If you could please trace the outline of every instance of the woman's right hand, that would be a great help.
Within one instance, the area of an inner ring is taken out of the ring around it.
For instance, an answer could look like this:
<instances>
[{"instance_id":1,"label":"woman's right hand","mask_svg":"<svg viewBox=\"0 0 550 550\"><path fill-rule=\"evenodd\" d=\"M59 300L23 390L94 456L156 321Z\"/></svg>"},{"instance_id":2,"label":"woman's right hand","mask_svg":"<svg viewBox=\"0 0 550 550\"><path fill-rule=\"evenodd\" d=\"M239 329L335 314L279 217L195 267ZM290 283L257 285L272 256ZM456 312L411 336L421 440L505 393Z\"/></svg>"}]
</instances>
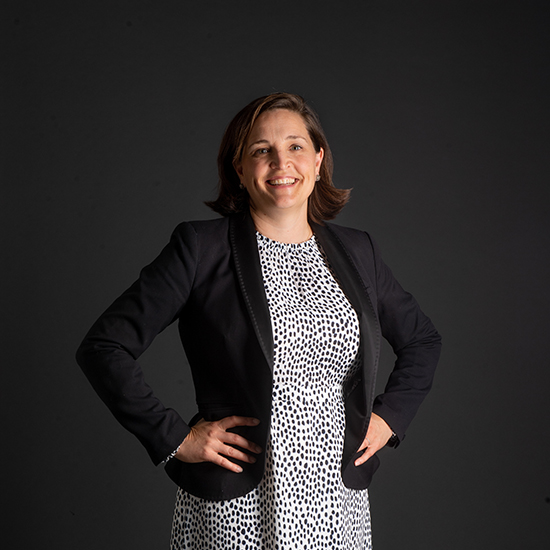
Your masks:
<instances>
[{"instance_id":1,"label":"woman's right hand","mask_svg":"<svg viewBox=\"0 0 550 550\"><path fill-rule=\"evenodd\" d=\"M254 463L256 460L254 456L236 449L232 444L254 453L261 453L261 448L254 443L235 433L226 430L238 426L255 426L259 425L259 420L254 418L235 416L230 416L217 421L209 422L202 419L194 425L189 433L180 446L175 456L180 461L188 463L211 462L236 473L242 472L242 467L231 461L227 457L249 463Z\"/></svg>"}]
</instances>

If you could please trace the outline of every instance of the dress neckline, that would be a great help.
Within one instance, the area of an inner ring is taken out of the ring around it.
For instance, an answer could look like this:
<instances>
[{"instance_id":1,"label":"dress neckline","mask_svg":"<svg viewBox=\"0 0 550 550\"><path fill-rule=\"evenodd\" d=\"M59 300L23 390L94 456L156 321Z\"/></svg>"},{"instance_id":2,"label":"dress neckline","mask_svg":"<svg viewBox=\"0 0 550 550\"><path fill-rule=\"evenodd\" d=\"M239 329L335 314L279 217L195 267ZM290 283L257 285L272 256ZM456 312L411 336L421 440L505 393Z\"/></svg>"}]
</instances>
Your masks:
<instances>
[{"instance_id":1,"label":"dress neckline","mask_svg":"<svg viewBox=\"0 0 550 550\"><path fill-rule=\"evenodd\" d=\"M275 246L285 248L298 248L309 247L316 242L314 233L310 238L304 241L297 243L286 243L272 239L262 234L258 231L256 231L257 242L263 242L271 246Z\"/></svg>"}]
</instances>

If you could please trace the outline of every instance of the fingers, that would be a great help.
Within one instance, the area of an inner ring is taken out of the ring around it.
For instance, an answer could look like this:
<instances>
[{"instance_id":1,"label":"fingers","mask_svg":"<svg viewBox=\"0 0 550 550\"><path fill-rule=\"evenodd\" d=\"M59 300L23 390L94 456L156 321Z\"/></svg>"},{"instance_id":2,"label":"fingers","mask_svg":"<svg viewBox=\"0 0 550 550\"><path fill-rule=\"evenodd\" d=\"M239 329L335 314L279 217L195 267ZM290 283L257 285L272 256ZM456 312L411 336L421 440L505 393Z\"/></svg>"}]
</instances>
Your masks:
<instances>
[{"instance_id":1,"label":"fingers","mask_svg":"<svg viewBox=\"0 0 550 550\"><path fill-rule=\"evenodd\" d=\"M364 463L370 458L379 450L385 446L391 436L392 430L385 421L379 416L374 413L372 413L366 436L358 451L359 452L365 451L354 463L357 467Z\"/></svg>"},{"instance_id":2,"label":"fingers","mask_svg":"<svg viewBox=\"0 0 550 550\"><path fill-rule=\"evenodd\" d=\"M372 446L367 448L363 454L357 459L354 461L355 466L359 466L363 464L376 453L378 449L374 450Z\"/></svg>"},{"instance_id":3,"label":"fingers","mask_svg":"<svg viewBox=\"0 0 550 550\"><path fill-rule=\"evenodd\" d=\"M237 434L230 432L224 432L224 443L227 445L234 445L249 451L257 454L261 452L262 448L258 445Z\"/></svg>"},{"instance_id":4,"label":"fingers","mask_svg":"<svg viewBox=\"0 0 550 550\"><path fill-rule=\"evenodd\" d=\"M218 444L212 447L212 450L218 454L236 460L249 463L255 463L256 459L254 456L234 447L229 444L225 442L220 441Z\"/></svg>"},{"instance_id":5,"label":"fingers","mask_svg":"<svg viewBox=\"0 0 550 550\"><path fill-rule=\"evenodd\" d=\"M234 415L232 416L226 417L216 422L224 430L238 426L254 426L258 425L260 421L258 419L250 417L243 417Z\"/></svg>"},{"instance_id":6,"label":"fingers","mask_svg":"<svg viewBox=\"0 0 550 550\"><path fill-rule=\"evenodd\" d=\"M242 472L242 467L231 460L236 460L247 463L256 463L256 458L247 452L260 453L262 448L238 434L225 430L238 426L255 426L259 424L259 419L246 417L232 416L213 422L209 422L202 419L193 426L190 433L180 447L176 456L179 460L190 463L205 462L211 462L237 473Z\"/></svg>"},{"instance_id":7,"label":"fingers","mask_svg":"<svg viewBox=\"0 0 550 550\"><path fill-rule=\"evenodd\" d=\"M231 416L214 423L221 430L217 437L222 445L215 448L220 456L220 465L235 471L242 471L242 468L225 457L249 463L255 463L257 458L243 451L244 450L249 451L256 454L261 452L261 447L238 434L225 431L228 429L239 426L255 426L259 424L259 420L254 418L235 416ZM239 447L240 449L234 448Z\"/></svg>"},{"instance_id":8,"label":"fingers","mask_svg":"<svg viewBox=\"0 0 550 550\"><path fill-rule=\"evenodd\" d=\"M362 451L365 448L371 447L372 445L372 443L368 437L369 436L366 436L361 447L358 452Z\"/></svg>"},{"instance_id":9,"label":"fingers","mask_svg":"<svg viewBox=\"0 0 550 550\"><path fill-rule=\"evenodd\" d=\"M369 432L367 432L367 435L364 440L358 452L364 451L362 455L354 462L355 466L359 466L364 463L376 453L381 447L372 443L369 437Z\"/></svg>"},{"instance_id":10,"label":"fingers","mask_svg":"<svg viewBox=\"0 0 550 550\"><path fill-rule=\"evenodd\" d=\"M243 471L243 467L226 457L229 456L235 460L239 460L243 462L253 463L257 460L254 457L238 451L228 446L224 446L226 447L219 452L212 451L205 453L205 462L211 462L236 473L239 473Z\"/></svg>"},{"instance_id":11,"label":"fingers","mask_svg":"<svg viewBox=\"0 0 550 550\"><path fill-rule=\"evenodd\" d=\"M244 469L239 465L229 460L223 456L221 455L217 455L217 459L213 461L215 463L224 468L234 472L237 473L241 473Z\"/></svg>"}]
</instances>

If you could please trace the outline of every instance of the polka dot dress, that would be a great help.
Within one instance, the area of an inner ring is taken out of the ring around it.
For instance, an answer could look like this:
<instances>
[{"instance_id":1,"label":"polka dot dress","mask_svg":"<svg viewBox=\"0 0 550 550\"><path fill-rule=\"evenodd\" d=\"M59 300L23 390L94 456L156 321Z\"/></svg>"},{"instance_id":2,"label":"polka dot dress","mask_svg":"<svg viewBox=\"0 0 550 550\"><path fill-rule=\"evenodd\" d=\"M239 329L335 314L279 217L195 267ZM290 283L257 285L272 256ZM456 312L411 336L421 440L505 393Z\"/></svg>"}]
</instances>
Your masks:
<instances>
[{"instance_id":1,"label":"polka dot dress","mask_svg":"<svg viewBox=\"0 0 550 550\"><path fill-rule=\"evenodd\" d=\"M359 329L357 317L331 273L314 237L304 243L288 244L273 241L257 233L258 247L274 337L274 362L271 431L266 450L266 471L258 487L245 495L228 501L208 501L178 490L174 515L171 544L172 550L287 550L371 550L370 516L367 490L348 489L343 485L340 470L345 428L345 418L342 385L358 365Z\"/></svg>"}]
</instances>

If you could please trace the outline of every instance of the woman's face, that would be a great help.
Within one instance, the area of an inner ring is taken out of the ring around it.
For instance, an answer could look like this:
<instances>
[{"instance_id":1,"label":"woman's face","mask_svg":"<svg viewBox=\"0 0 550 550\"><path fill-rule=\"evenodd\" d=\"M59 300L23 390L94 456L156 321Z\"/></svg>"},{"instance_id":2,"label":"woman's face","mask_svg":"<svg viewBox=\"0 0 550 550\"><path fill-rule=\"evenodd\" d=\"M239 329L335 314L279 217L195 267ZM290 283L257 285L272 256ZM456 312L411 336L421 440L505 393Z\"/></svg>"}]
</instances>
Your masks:
<instances>
[{"instance_id":1,"label":"woman's face","mask_svg":"<svg viewBox=\"0 0 550 550\"><path fill-rule=\"evenodd\" d=\"M280 109L263 112L255 122L243 150L242 161L234 166L241 181L250 196L250 207L262 216L279 217L283 212L294 213L307 217L307 200L313 190L323 157L323 148L317 153L302 118L298 113Z\"/></svg>"}]
</instances>

